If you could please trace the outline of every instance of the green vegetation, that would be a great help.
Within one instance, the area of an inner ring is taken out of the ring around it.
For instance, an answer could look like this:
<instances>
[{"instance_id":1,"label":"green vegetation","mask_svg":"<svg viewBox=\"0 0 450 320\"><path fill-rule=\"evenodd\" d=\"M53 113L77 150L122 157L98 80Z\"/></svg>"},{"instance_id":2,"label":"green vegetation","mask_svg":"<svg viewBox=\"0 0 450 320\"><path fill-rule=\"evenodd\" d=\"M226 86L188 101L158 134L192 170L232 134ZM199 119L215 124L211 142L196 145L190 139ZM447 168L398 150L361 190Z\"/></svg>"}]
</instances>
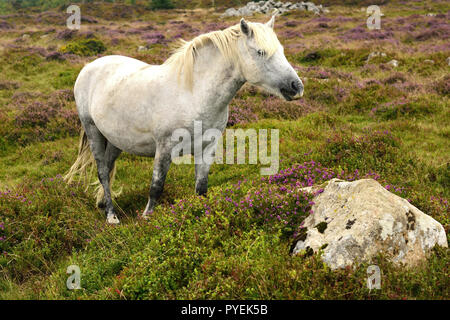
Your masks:
<instances>
[{"instance_id":1,"label":"green vegetation","mask_svg":"<svg viewBox=\"0 0 450 320\"><path fill-rule=\"evenodd\" d=\"M231 104L229 126L236 128L275 128L280 130L280 173L261 180L260 165L212 165L208 194L205 198L194 195L194 168L190 165L172 165L161 203L147 222L139 217L146 204L153 160L122 153L117 163L117 186L123 187L123 194L115 200L122 225L107 226L102 211L96 208L92 190L80 185L67 185L60 179L75 159L80 127L72 91L75 80L82 67L100 54L122 54L155 64L163 62L169 55L168 47L180 37L190 39L193 35L218 29L238 22L237 18L226 18L219 25L216 15L203 9L184 12L150 10L147 0L132 6L125 2L80 5L85 16L80 31L69 32L64 26L65 17L57 0L45 2L56 9L43 15L25 8L33 1L22 2L24 12L0 18L0 239L0 298L121 299L449 299L449 249L435 248L427 261L412 270L394 265L381 255L374 261L382 271L381 290L368 291L366 284L368 264L333 272L309 251L297 256L290 255L293 243L305 236L305 229L297 229L311 209L311 196L297 192L297 184L322 183L330 177L349 179L372 177L441 223L449 235L450 149L449 68L446 60L450 53L446 39L441 32L450 7L447 1L421 1L409 7L388 4L383 7L383 33L368 36L360 27L366 18L359 5L347 7L334 4L329 15L320 18L308 12L292 12L277 18L275 29L285 49L286 55L306 84L303 100L287 102L269 96L260 89L245 85ZM67 267L73 264L80 266L82 290L71 291L66 288ZM1 3L0 10L9 13L11 2ZM392 58L400 62L396 69L387 64ZM268 17L257 15L250 20L265 21ZM371 52L386 53L367 60ZM151 49L139 52L137 47L146 45ZM172 1L176 7L183 7L183 1ZM327 225L319 224L316 229L323 232ZM436 17L424 16L429 12L438 13Z\"/></svg>"},{"instance_id":2,"label":"green vegetation","mask_svg":"<svg viewBox=\"0 0 450 320\"><path fill-rule=\"evenodd\" d=\"M62 47L61 50L62 53L69 53L78 55L83 56L91 56L99 54L106 50L106 46L100 40L94 39L80 39L82 40L73 41Z\"/></svg>"},{"instance_id":3,"label":"green vegetation","mask_svg":"<svg viewBox=\"0 0 450 320\"><path fill-rule=\"evenodd\" d=\"M174 5L171 0L151 0L150 4L150 8L155 10L166 9L173 9L174 7Z\"/></svg>"}]
</instances>

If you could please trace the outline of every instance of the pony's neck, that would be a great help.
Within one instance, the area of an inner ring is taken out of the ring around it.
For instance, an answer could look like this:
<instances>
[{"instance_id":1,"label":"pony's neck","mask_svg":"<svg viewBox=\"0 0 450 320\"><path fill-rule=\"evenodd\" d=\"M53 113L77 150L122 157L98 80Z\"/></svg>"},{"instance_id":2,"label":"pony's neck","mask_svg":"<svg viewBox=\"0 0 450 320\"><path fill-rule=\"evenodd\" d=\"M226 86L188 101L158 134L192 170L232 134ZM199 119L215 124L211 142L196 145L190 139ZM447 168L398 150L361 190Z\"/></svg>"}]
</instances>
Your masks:
<instances>
[{"instance_id":1,"label":"pony's neck","mask_svg":"<svg viewBox=\"0 0 450 320\"><path fill-rule=\"evenodd\" d=\"M207 103L212 107L220 109L227 106L245 82L239 67L225 59L218 49L213 44L208 44L198 50L198 54L194 67L194 83L193 92L195 96L197 89L207 99Z\"/></svg>"}]
</instances>

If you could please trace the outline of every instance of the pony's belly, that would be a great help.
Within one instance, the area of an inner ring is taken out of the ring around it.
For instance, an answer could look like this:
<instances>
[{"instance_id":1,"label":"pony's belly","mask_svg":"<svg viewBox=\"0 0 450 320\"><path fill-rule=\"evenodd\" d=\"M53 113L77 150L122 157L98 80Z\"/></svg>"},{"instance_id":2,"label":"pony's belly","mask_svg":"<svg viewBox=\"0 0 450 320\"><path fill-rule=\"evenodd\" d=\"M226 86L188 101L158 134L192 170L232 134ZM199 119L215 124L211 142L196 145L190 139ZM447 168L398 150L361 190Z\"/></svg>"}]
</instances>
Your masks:
<instances>
[{"instance_id":1,"label":"pony's belly","mask_svg":"<svg viewBox=\"0 0 450 320\"><path fill-rule=\"evenodd\" d=\"M138 143L130 143L130 142L126 140L116 139L108 139L112 144L123 151L128 152L128 153L141 156L154 157L156 150L156 145L152 140Z\"/></svg>"},{"instance_id":2,"label":"pony's belly","mask_svg":"<svg viewBox=\"0 0 450 320\"><path fill-rule=\"evenodd\" d=\"M134 144L135 145L128 145L124 144L120 147L117 148L134 155L150 157L154 157L156 152L156 144L152 142L146 142L148 143L143 143L138 145ZM116 147L118 147L117 146L113 143Z\"/></svg>"},{"instance_id":3,"label":"pony's belly","mask_svg":"<svg viewBox=\"0 0 450 320\"><path fill-rule=\"evenodd\" d=\"M103 126L100 124L96 124L98 128L108 141L121 150L136 155L154 157L156 150L156 144L154 139L152 135L148 133L134 132L133 130L121 128L121 126ZM112 127L115 130L111 130Z\"/></svg>"}]
</instances>

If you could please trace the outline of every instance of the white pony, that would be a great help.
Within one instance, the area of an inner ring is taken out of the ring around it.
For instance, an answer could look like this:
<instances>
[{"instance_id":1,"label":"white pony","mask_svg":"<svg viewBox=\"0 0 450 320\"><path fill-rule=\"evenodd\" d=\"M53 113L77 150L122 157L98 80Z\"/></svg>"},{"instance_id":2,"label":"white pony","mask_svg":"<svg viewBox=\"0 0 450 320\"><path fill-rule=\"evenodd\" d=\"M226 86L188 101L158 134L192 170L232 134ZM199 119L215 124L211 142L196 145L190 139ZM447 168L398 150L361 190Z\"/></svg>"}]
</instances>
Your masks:
<instances>
[{"instance_id":1,"label":"white pony","mask_svg":"<svg viewBox=\"0 0 450 320\"><path fill-rule=\"evenodd\" d=\"M184 42L163 65L150 65L135 59L117 55L102 57L85 66L81 71L75 83L74 92L77 108L83 129L80 142L78 158L64 179L69 182L78 174L86 174L88 168L96 162L99 180L102 186L98 195L98 205L105 208L108 223L119 223L112 201L110 187L115 161L122 151L144 156L154 157L154 167L148 203L143 213L144 217L151 212L163 190L164 183L171 161L171 149L180 142L171 140L172 131L183 128L193 133L194 121L202 121L203 131L213 128L224 131L228 118L228 105L237 92L245 82L265 88L268 92L288 100L303 95L303 83L285 57L283 49L274 32L274 16L266 24L246 22L243 18L239 24L226 29L201 35L188 42ZM205 163L195 163L196 187L197 194L206 194L210 165ZM214 154L217 144L204 145L204 153Z\"/></svg>"}]
</instances>

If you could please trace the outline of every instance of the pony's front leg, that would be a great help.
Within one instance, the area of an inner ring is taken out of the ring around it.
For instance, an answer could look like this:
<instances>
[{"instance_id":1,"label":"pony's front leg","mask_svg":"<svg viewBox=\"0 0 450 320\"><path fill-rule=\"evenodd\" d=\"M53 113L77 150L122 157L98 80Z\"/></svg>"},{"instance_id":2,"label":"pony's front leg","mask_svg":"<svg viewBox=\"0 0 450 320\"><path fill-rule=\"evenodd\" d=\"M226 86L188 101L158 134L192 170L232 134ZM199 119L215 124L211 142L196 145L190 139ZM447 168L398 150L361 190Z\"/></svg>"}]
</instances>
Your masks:
<instances>
[{"instance_id":1,"label":"pony's front leg","mask_svg":"<svg viewBox=\"0 0 450 320\"><path fill-rule=\"evenodd\" d=\"M208 183L208 176L210 168L210 164L202 163L200 164L195 164L195 174L196 178L195 189L197 194L200 195L204 195L207 193Z\"/></svg>"},{"instance_id":2,"label":"pony's front leg","mask_svg":"<svg viewBox=\"0 0 450 320\"><path fill-rule=\"evenodd\" d=\"M143 217L146 218L153 210L163 191L165 181L167 173L169 169L171 161L171 157L170 150L157 150L155 156L154 163L152 180L149 195L149 200L145 209L143 213Z\"/></svg>"},{"instance_id":3,"label":"pony's front leg","mask_svg":"<svg viewBox=\"0 0 450 320\"><path fill-rule=\"evenodd\" d=\"M208 176L210 169L212 163L215 155L216 145L215 141L211 143L204 149L202 158L195 162L195 172L196 180L195 187L197 195L204 195L207 193L208 185Z\"/></svg>"}]
</instances>

